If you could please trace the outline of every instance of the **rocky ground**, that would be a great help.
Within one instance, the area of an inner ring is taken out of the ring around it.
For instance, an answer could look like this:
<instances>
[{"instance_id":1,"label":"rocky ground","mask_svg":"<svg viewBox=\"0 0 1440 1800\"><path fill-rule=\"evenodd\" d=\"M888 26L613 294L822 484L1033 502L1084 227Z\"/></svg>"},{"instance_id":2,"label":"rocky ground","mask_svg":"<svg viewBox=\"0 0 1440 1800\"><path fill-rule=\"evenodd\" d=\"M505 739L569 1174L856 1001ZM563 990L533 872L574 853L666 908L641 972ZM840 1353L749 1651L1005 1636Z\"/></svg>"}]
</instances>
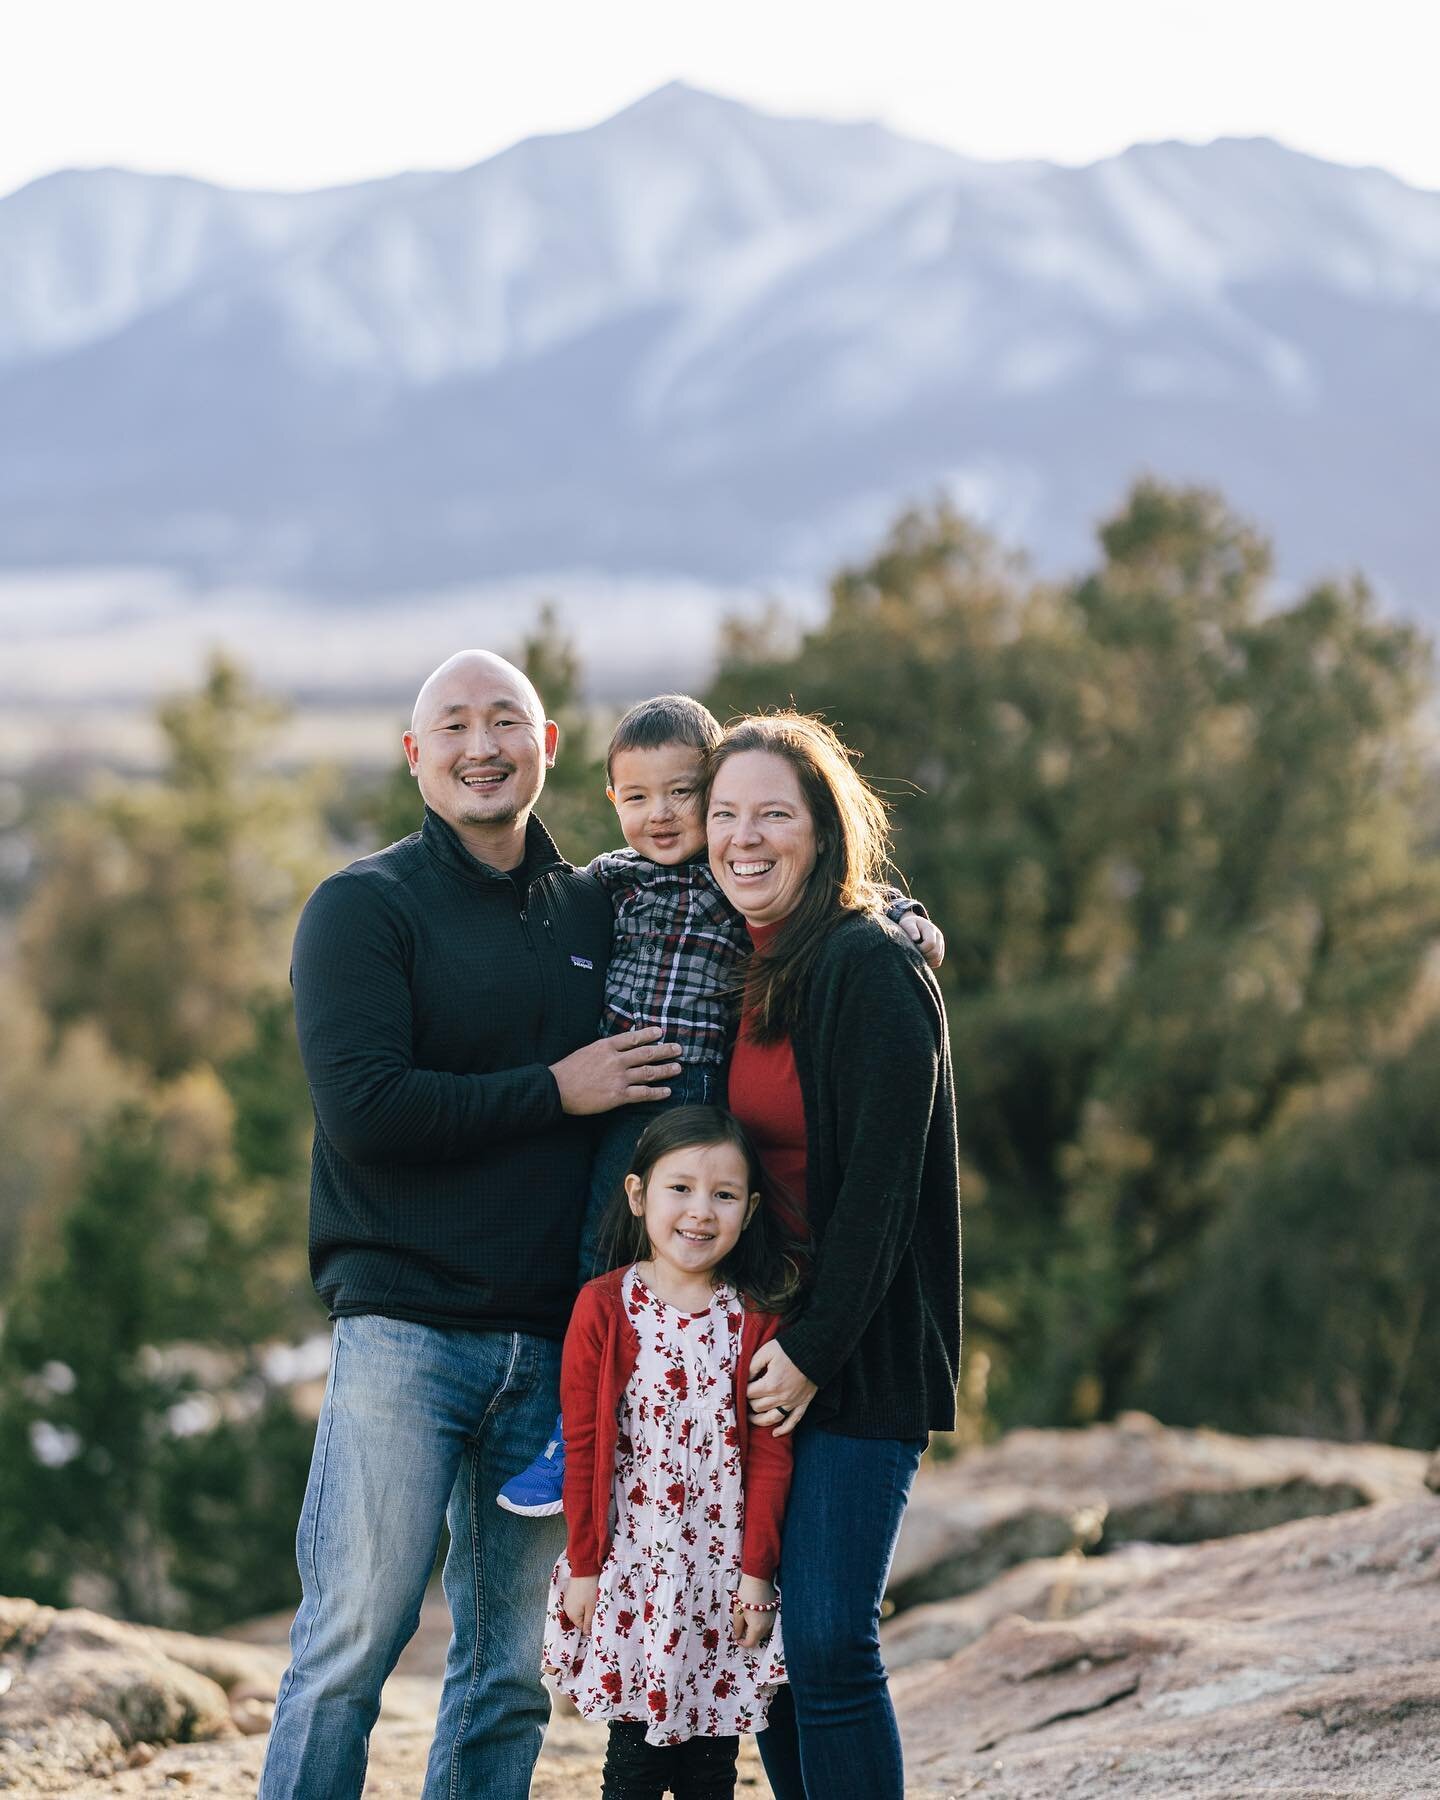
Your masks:
<instances>
[{"instance_id":1,"label":"rocky ground","mask_svg":"<svg viewBox=\"0 0 1440 1800\"><path fill-rule=\"evenodd\" d=\"M1017 1432L995 1447L923 1471L897 1559L887 1643L913 1799L1159 1800L1168 1795L1416 1798L1440 1794L1440 1503L1424 1488L1425 1459L1407 1451L1170 1431L1138 1416L1085 1432ZM284 1621L263 1621L225 1640L193 1639L21 1601L0 1601L0 1794L93 1797L190 1793L234 1800L253 1793L274 1686L283 1666ZM442 1606L433 1602L388 1691L374 1739L367 1796L418 1794L447 1634ZM603 1733L571 1717L556 1717L531 1791L537 1800L598 1794ZM751 1746L745 1747L741 1794L769 1794Z\"/></svg>"}]
</instances>

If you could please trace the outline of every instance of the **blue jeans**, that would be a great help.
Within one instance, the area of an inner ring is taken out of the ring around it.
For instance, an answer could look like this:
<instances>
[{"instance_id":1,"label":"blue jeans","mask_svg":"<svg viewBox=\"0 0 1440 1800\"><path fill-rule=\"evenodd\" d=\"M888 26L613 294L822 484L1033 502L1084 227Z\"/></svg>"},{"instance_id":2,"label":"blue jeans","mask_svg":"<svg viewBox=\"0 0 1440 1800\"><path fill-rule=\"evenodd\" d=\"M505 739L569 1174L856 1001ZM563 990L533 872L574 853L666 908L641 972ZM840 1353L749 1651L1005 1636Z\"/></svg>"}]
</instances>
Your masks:
<instances>
[{"instance_id":1,"label":"blue jeans","mask_svg":"<svg viewBox=\"0 0 1440 1800\"><path fill-rule=\"evenodd\" d=\"M525 1800L550 1710L539 1673L548 1578L564 1541L564 1519L518 1518L494 1505L498 1487L527 1464L558 1410L559 1343L530 1335L438 1328L372 1314L337 1320L328 1380L296 1545L304 1594L291 1633L292 1660L280 1686L260 1787L261 1800L335 1800L360 1794L382 1686L415 1628L446 1517L452 1537L443 1576L453 1629L423 1800Z\"/></svg>"},{"instance_id":2,"label":"blue jeans","mask_svg":"<svg viewBox=\"0 0 1440 1800\"><path fill-rule=\"evenodd\" d=\"M671 1090L667 1099L622 1106L605 1115L596 1137L592 1159L590 1188L582 1225L579 1268L580 1284L610 1268L603 1228L611 1201L633 1166L633 1153L646 1126L663 1112L684 1105L701 1104L724 1105L726 1094L725 1071L723 1064L689 1064L667 1082Z\"/></svg>"},{"instance_id":3,"label":"blue jeans","mask_svg":"<svg viewBox=\"0 0 1440 1800\"><path fill-rule=\"evenodd\" d=\"M838 1795L863 1794L867 1800L903 1800L904 1782L901 1748L879 1645L879 1611L903 1515L925 1442L846 1437L802 1425L794 1435L794 1470L783 1530L780 1572L784 1644L789 1684L777 1692L758 1745L776 1800L832 1800Z\"/></svg>"}]
</instances>

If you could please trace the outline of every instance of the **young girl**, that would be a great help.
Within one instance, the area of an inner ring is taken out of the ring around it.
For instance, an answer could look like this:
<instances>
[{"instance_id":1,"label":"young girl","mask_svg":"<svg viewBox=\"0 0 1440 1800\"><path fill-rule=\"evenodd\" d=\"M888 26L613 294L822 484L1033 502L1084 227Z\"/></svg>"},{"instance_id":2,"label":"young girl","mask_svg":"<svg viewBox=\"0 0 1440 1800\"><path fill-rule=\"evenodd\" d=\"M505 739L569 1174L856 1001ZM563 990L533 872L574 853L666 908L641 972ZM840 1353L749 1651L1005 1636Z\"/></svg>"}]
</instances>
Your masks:
<instances>
[{"instance_id":1,"label":"young girl","mask_svg":"<svg viewBox=\"0 0 1440 1800\"><path fill-rule=\"evenodd\" d=\"M582 1288L565 1341L560 1381L568 1450L563 1492L568 1545L553 1574L545 1637L545 1663L585 1717L610 1721L602 1800L720 1800L734 1793L739 1732L763 1729L771 1695L785 1678L774 1583L791 1456L790 1441L748 1424L745 1391L751 1356L776 1331L797 1279L761 1203L759 1158L740 1123L717 1106L685 1106L663 1113L645 1130L611 1219L619 1267Z\"/></svg>"}]
</instances>

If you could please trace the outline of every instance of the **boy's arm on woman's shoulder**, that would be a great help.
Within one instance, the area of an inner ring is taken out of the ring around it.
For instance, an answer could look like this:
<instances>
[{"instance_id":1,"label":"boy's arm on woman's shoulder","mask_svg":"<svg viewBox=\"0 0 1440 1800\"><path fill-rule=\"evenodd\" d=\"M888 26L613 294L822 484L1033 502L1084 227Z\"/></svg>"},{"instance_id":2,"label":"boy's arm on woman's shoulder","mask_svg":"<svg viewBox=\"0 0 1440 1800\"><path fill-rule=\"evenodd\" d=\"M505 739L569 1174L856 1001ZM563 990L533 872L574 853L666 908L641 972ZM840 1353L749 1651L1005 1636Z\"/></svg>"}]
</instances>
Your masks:
<instances>
[{"instance_id":1,"label":"boy's arm on woman's shoulder","mask_svg":"<svg viewBox=\"0 0 1440 1800\"><path fill-rule=\"evenodd\" d=\"M923 918L930 916L923 903L888 883L882 890L884 901L885 916L893 922L897 923L908 914L913 913Z\"/></svg>"}]
</instances>

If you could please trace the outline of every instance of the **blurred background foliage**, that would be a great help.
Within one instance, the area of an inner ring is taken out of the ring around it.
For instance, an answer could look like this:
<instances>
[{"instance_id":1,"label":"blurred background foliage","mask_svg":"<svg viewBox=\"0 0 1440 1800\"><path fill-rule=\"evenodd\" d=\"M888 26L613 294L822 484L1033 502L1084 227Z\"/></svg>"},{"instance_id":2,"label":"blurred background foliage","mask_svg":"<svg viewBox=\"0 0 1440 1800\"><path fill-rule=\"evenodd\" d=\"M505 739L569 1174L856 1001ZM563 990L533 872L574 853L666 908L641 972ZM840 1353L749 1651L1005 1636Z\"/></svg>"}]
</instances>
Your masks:
<instances>
[{"instance_id":1,"label":"blurred background foliage","mask_svg":"<svg viewBox=\"0 0 1440 1800\"><path fill-rule=\"evenodd\" d=\"M945 505L906 514L867 564L838 573L823 620L804 632L781 614L729 627L708 701L719 715L792 703L832 720L894 807L897 867L942 924L964 1156L968 1317L965 1432L1083 1422L1138 1404L1173 1422L1434 1444L1440 1437L1440 1251L1433 1225L1440 1118L1440 882L1430 649L1414 629L1385 618L1358 579L1275 599L1266 544L1214 494L1139 483L1101 532L1094 569L1070 584L1043 584ZM309 1108L291 1031L286 970L295 914L324 871L416 828L418 795L402 765L361 797L333 771L283 768L284 713L232 664L217 660L200 687L162 710L167 760L158 779L103 778L68 801L45 789L38 871L20 890L0 974L0 1589L204 1629L293 1600L292 1543L325 1347L304 1264ZM517 653L562 725L562 752L540 812L575 861L617 840L600 764L608 724L585 704L584 673L548 609Z\"/></svg>"}]
</instances>

